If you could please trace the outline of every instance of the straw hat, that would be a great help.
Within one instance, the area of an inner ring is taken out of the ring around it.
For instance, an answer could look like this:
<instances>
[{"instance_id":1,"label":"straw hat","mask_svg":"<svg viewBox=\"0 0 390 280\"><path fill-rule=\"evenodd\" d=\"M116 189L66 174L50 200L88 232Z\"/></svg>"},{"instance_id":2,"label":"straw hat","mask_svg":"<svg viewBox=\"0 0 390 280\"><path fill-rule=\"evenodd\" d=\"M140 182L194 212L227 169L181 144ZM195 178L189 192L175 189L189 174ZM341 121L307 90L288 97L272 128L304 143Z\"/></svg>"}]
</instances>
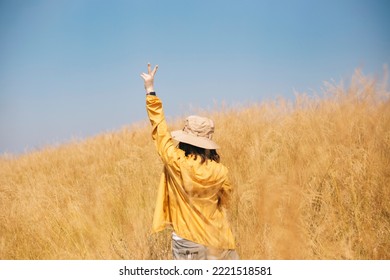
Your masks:
<instances>
[{"instance_id":1,"label":"straw hat","mask_svg":"<svg viewBox=\"0 0 390 280\"><path fill-rule=\"evenodd\" d=\"M172 138L180 142L186 143L195 146L206 149L217 149L221 148L212 140L212 138L214 131L214 122L210 119L203 117L193 115L186 118L185 123L183 130L179 130L171 132Z\"/></svg>"}]
</instances>

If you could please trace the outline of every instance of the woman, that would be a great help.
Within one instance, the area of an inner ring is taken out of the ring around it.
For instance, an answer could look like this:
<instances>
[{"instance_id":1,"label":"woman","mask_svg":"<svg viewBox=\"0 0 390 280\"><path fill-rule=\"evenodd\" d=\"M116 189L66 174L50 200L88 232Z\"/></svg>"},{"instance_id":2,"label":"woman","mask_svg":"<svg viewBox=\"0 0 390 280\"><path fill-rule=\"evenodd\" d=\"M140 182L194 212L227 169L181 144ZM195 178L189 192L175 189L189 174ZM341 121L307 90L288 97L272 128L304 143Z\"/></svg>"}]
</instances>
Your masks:
<instances>
[{"instance_id":1,"label":"woman","mask_svg":"<svg viewBox=\"0 0 390 280\"><path fill-rule=\"evenodd\" d=\"M148 67L148 73L141 74L146 92L146 108L152 127L152 137L155 141L158 153L164 164L164 171L161 178L158 190L157 201L153 221L153 232L158 232L169 226L173 228L172 239L172 251L174 259L239 259L235 249L235 242L224 210L228 205L232 190L228 177L228 169L219 162L220 158L216 151L219 147L212 139L214 128L213 120L197 116L190 116L186 119L183 130L170 132L168 130L164 115L161 101L156 95L154 88L154 79L158 66L152 70L149 62ZM178 141L179 145L175 145L174 140Z\"/></svg>"}]
</instances>

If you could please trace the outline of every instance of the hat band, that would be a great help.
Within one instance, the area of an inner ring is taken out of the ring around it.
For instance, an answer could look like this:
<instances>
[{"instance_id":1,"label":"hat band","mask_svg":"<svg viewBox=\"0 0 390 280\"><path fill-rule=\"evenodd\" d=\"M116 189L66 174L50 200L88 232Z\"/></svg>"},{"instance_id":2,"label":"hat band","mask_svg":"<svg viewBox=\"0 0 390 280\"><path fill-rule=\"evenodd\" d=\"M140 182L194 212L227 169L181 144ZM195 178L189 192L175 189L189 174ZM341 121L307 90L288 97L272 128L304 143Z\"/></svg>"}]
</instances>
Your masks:
<instances>
[{"instance_id":1,"label":"hat band","mask_svg":"<svg viewBox=\"0 0 390 280\"><path fill-rule=\"evenodd\" d=\"M190 130L186 125L183 129L183 133L184 132L191 135L198 137L201 137L206 138L212 140L212 135L213 131L211 131L208 133L202 133L195 131Z\"/></svg>"}]
</instances>

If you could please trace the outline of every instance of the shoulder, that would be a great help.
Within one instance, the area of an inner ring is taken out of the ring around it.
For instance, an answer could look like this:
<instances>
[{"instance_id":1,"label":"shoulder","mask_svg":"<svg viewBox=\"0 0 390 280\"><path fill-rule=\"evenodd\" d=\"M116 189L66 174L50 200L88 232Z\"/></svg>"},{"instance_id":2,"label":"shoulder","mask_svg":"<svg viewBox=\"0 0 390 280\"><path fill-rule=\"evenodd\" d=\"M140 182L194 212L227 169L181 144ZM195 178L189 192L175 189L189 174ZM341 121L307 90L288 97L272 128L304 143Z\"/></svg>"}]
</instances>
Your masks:
<instances>
[{"instance_id":1,"label":"shoulder","mask_svg":"<svg viewBox=\"0 0 390 280\"><path fill-rule=\"evenodd\" d=\"M223 178L228 176L229 171L227 167L222 163L220 163L210 160L208 160L205 164L209 166L213 173L219 177Z\"/></svg>"}]
</instances>

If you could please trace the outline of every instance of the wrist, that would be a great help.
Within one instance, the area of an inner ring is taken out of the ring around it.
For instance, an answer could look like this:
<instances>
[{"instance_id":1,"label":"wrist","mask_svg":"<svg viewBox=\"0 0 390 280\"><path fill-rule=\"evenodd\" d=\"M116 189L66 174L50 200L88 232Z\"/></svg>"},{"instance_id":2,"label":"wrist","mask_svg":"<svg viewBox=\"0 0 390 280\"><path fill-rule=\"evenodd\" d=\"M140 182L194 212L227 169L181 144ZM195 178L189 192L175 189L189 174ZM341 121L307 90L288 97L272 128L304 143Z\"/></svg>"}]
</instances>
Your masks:
<instances>
[{"instance_id":1,"label":"wrist","mask_svg":"<svg viewBox=\"0 0 390 280\"><path fill-rule=\"evenodd\" d=\"M146 93L147 94L149 94L151 92L155 92L154 87L147 87L146 89L145 87Z\"/></svg>"}]
</instances>

